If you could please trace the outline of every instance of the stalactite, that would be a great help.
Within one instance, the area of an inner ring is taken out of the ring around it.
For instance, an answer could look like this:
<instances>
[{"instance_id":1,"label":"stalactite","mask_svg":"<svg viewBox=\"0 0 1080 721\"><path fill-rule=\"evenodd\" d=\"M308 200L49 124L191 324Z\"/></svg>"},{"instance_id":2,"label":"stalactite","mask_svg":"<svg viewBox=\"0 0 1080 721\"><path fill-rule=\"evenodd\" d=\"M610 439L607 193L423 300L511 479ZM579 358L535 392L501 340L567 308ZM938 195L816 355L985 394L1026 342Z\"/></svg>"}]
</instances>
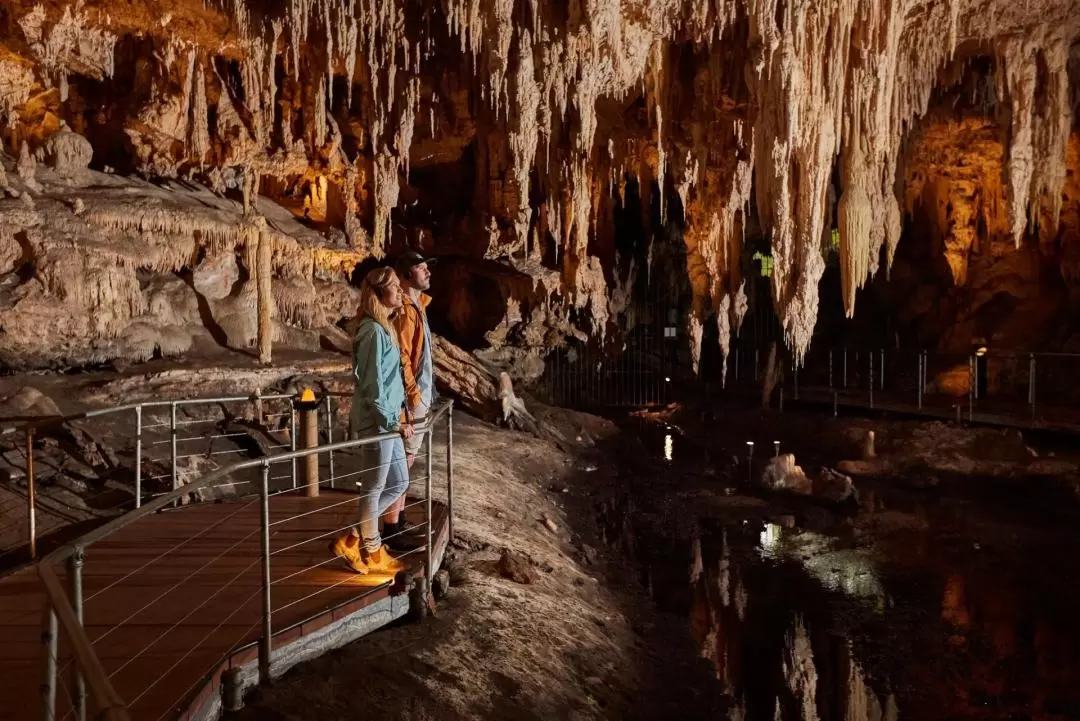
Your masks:
<instances>
[{"instance_id":1,"label":"stalactite","mask_svg":"<svg viewBox=\"0 0 1080 721\"><path fill-rule=\"evenodd\" d=\"M1062 206L1062 192L1067 177L1066 159L1070 130L1073 122L1070 99L1068 67L1070 44L1064 37L1055 38L1044 47L1042 53L1045 69L1045 92L1038 98L1037 113L1034 119L1033 155L1035 160L1030 201L1032 218L1038 220L1040 205L1044 203L1049 205L1049 235L1057 232Z\"/></svg>"},{"instance_id":2,"label":"stalactite","mask_svg":"<svg viewBox=\"0 0 1080 721\"><path fill-rule=\"evenodd\" d=\"M325 145L327 136L327 88L326 75L320 78L315 94L313 102L315 114L314 123L314 143L316 149L320 149Z\"/></svg>"},{"instance_id":3,"label":"stalactite","mask_svg":"<svg viewBox=\"0 0 1080 721\"><path fill-rule=\"evenodd\" d=\"M609 259L610 195L630 172L638 177L650 283L653 275L653 202L665 219L674 189L684 212L683 238L697 331L715 314L724 359L747 307L740 268L752 183L762 229L773 245L773 301L797 361L805 354L815 322L834 190L839 190L838 215L844 308L852 315L857 290L894 256L902 224L895 177L905 132L927 109L940 70L960 40L998 44L1001 103L1012 110L1007 166L1012 233L1019 242L1029 222L1050 233L1059 218L1071 117L1067 68L1070 40L1077 34L1065 1L1036 22L1008 9L982 14L960 0L860 0L792 3L781 0L595 0L571 5L567 23L548 0L445 0L441 7L453 43L466 55L471 110L485 104L477 185L500 238L513 226L513 256L539 254L550 231L561 271L560 297L592 314L593 330L601 335L615 302L606 305L604 275L590 249ZM416 17L401 0L288 0L279 12L240 0L214 0L229 30L215 49L170 37L186 31L174 22L163 50L166 82L155 81L155 111L138 113L140 128L130 130L143 167L169 176L189 164L210 164L214 188L236 187L229 166L343 188L345 233L358 247L366 243L361 222L362 169L371 163L374 213L372 252L381 256L391 236L390 218L399 198L399 171L408 182L423 74L445 59L434 30L416 28ZM113 72L116 35L100 10L42 4L16 20L38 78L0 53L0 117L15 116L39 83L65 86L68 75L104 78ZM361 103L340 130L332 114L344 73L347 96L337 104ZM433 87L427 114L431 136L437 139L441 100ZM250 210L259 189L244 172L245 207ZM286 88L277 88L279 41L282 47ZM156 132L178 141L163 151L149 136ZM731 50L747 31L749 59ZM240 59L241 86L223 68ZM547 199L536 218L530 191ZM186 48L189 72L173 61ZM215 127L207 99L217 98ZM274 117L281 108L280 146ZM293 119L304 135L294 143Z\"/></svg>"},{"instance_id":4,"label":"stalactite","mask_svg":"<svg viewBox=\"0 0 1080 721\"><path fill-rule=\"evenodd\" d=\"M192 58L189 62L189 68L194 68L194 74L192 86L191 118L189 144L189 155L195 157L200 164L205 160L206 155L210 148L209 124L209 116L203 67L201 63L197 63L194 57L196 51L192 50Z\"/></svg>"},{"instance_id":5,"label":"stalactite","mask_svg":"<svg viewBox=\"0 0 1080 721\"><path fill-rule=\"evenodd\" d=\"M397 159L385 150L377 156L374 165L374 185L375 217L374 230L372 238L372 255L378 258L383 257L385 247L389 232L391 211L396 206L400 190L398 173L399 169Z\"/></svg>"},{"instance_id":6,"label":"stalactite","mask_svg":"<svg viewBox=\"0 0 1080 721\"><path fill-rule=\"evenodd\" d=\"M15 110L24 104L29 98L34 86L34 81L32 67L27 64L6 59L0 57L0 124L14 124Z\"/></svg>"},{"instance_id":7,"label":"stalactite","mask_svg":"<svg viewBox=\"0 0 1080 721\"><path fill-rule=\"evenodd\" d=\"M531 209L529 203L529 176L534 163L540 131L538 117L542 91L536 80L534 69L532 37L527 28L519 36L517 62L512 85L515 109L515 116L509 136L509 142L513 165L512 169L517 195L517 213L514 224L519 243L526 246L531 220Z\"/></svg>"},{"instance_id":8,"label":"stalactite","mask_svg":"<svg viewBox=\"0 0 1080 721\"><path fill-rule=\"evenodd\" d=\"M1009 155L1007 165L1007 171L1012 235L1018 248L1027 228L1027 216L1033 176L1035 172L1033 153L1033 110L1037 71L1034 45L1022 39L1010 38L1005 43L1002 56L1005 80L1011 107L1011 121Z\"/></svg>"}]
</instances>

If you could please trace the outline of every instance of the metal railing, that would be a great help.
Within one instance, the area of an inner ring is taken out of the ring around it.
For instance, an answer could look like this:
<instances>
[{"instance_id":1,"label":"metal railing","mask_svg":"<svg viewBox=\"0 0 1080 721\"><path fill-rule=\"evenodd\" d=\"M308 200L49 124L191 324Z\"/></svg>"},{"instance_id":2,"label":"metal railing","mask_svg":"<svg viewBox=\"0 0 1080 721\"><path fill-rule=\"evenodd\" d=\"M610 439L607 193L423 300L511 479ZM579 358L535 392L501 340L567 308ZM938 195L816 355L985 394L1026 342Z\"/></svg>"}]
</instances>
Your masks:
<instances>
[{"instance_id":1,"label":"metal railing","mask_svg":"<svg viewBox=\"0 0 1080 721\"><path fill-rule=\"evenodd\" d=\"M1008 352L983 349L970 353L952 353L928 349L904 350L877 348L811 348L801 368L787 361L775 401L782 410L784 400L808 400L831 403L835 413L839 407L847 405L916 412L970 421L986 420L1040 427L1080 427L1080 388L1074 380L1080 372L1080 354L1044 352ZM725 386L731 391L760 384L767 350L742 349L730 359Z\"/></svg>"},{"instance_id":2,"label":"metal railing","mask_svg":"<svg viewBox=\"0 0 1080 721\"><path fill-rule=\"evenodd\" d=\"M139 506L146 500L186 485L187 477L219 468L230 459L249 452L232 440L250 436L244 426L266 429L270 433L261 451L295 450L297 413L290 394L262 395L257 389L252 395L142 402L98 409L62 417L41 418L2 428L0 436L20 438L24 467L22 482L10 482L2 488L5 500L0 501L0 519L22 518L24 523L8 522L0 526L0 563L23 551L23 560L36 560L40 537L68 525L62 520L42 523L41 515L63 519L107 518ZM47 468L57 476L64 476L63 462L49 457L66 453L62 446L51 453L39 447L45 440L77 435L71 452L85 454L78 444L117 446L117 465L111 469L127 477L128 485L106 484L92 493L78 497L78 506L48 498L40 492L42 470ZM84 429L91 424L95 427L92 434Z\"/></svg>"},{"instance_id":3,"label":"metal railing","mask_svg":"<svg viewBox=\"0 0 1080 721\"><path fill-rule=\"evenodd\" d=\"M46 555L36 566L45 590L43 714L47 721L71 718L83 721L90 705L100 718L121 721L132 717L165 719L186 708L211 667L192 675L190 664L205 663L210 650L230 652L257 637L259 681L270 679L276 625L290 626L289 618L332 605L329 601L360 597L388 588L395 579L326 569L337 558L327 554L312 559L310 551L357 523L348 513L370 492L363 487L385 463L371 464L362 449L400 436L390 433L353 440L333 441L336 425L333 394L327 394L308 409L325 416L326 443L232 463L154 497ZM407 512L419 511L423 543L404 555L423 553L423 575L415 585L426 606L434 566L435 447L442 446L448 542L453 533L453 435L452 402L441 402L418 431L424 433L423 474L410 473ZM192 504L188 510L175 508L188 494L226 487L250 487L251 493L225 504ZM148 519L153 514L186 514L212 508L215 513L176 530L164 520ZM142 519L169 536L158 539L153 534L140 554L131 525ZM105 564L87 575L88 550L103 543ZM320 488L340 488L347 484L360 491L348 495L336 494L315 503ZM228 615L200 620L198 639L186 631L194 618L224 608ZM163 707L160 699L172 695L178 675L193 681ZM297 482L296 462L325 457L326 465L305 462L304 484ZM155 570L177 566L164 586ZM339 526L324 529L318 524L335 515L343 520ZM66 691L67 713L57 706L58 688ZM67 591L57 575L57 565L66 566ZM132 551L130 559L116 554L123 543ZM441 442L434 432L443 422L447 431ZM168 403L171 418L184 402ZM292 468L291 474L273 475L274 468ZM289 445L295 447L298 433L292 432Z\"/></svg>"}]
</instances>

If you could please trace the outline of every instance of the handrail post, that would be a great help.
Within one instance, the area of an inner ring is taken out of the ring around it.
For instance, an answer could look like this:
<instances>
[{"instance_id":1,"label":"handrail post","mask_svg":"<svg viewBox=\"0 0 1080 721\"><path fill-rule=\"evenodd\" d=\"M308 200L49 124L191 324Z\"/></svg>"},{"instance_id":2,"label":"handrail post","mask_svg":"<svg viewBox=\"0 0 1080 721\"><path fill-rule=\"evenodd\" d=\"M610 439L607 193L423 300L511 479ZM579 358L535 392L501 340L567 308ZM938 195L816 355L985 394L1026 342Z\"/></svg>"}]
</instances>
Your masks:
<instances>
[{"instance_id":1,"label":"handrail post","mask_svg":"<svg viewBox=\"0 0 1080 721\"><path fill-rule=\"evenodd\" d=\"M975 356L969 354L968 359L968 422L971 423L974 418L975 410Z\"/></svg>"},{"instance_id":2,"label":"handrail post","mask_svg":"<svg viewBox=\"0 0 1080 721\"><path fill-rule=\"evenodd\" d=\"M319 404L313 393L308 389L292 400L292 407L298 411L301 438L300 443L304 449L311 449L319 446L318 431L318 414ZM319 461L318 454L313 453L303 457L303 473L305 484L305 492L307 497L317 497L319 493Z\"/></svg>"},{"instance_id":3,"label":"handrail post","mask_svg":"<svg viewBox=\"0 0 1080 721\"><path fill-rule=\"evenodd\" d=\"M333 444L333 421L332 396L328 393L325 398L326 406L326 414L327 444ZM332 489L336 488L334 457L332 448L328 453L329 479L329 487Z\"/></svg>"},{"instance_id":4,"label":"handrail post","mask_svg":"<svg viewBox=\"0 0 1080 721\"><path fill-rule=\"evenodd\" d=\"M83 547L76 547L74 553L68 558L68 568L71 598L77 622L82 627L84 620L82 571L84 563L85 553ZM86 690L84 680L80 669L76 663L73 668L74 676L75 698L75 717L77 721L86 721Z\"/></svg>"},{"instance_id":5,"label":"handrail post","mask_svg":"<svg viewBox=\"0 0 1080 721\"><path fill-rule=\"evenodd\" d=\"M872 351L868 351L868 381L869 400L870 408L874 409L874 355Z\"/></svg>"},{"instance_id":6,"label":"handrail post","mask_svg":"<svg viewBox=\"0 0 1080 721\"><path fill-rule=\"evenodd\" d=\"M66 593L49 562L37 564L37 571L45 587L48 598L59 625L65 629L75 663L89 682L89 687L97 708L102 709L101 716L108 720L127 721L129 716L122 701L113 687L90 643L81 622L77 618Z\"/></svg>"},{"instance_id":7,"label":"handrail post","mask_svg":"<svg viewBox=\"0 0 1080 721\"><path fill-rule=\"evenodd\" d=\"M135 507L139 508L141 504L142 458L143 438L142 415L142 406L141 404L136 407L136 448L135 471Z\"/></svg>"},{"instance_id":8,"label":"handrail post","mask_svg":"<svg viewBox=\"0 0 1080 721\"><path fill-rule=\"evenodd\" d=\"M426 442L425 521L426 536L425 559L425 585L427 592L425 596L425 603L429 601L431 591L433 584L433 535L432 531L433 521L432 508L433 510L432 498L433 448L433 429L429 427Z\"/></svg>"},{"instance_id":9,"label":"handrail post","mask_svg":"<svg viewBox=\"0 0 1080 721\"><path fill-rule=\"evenodd\" d=\"M1036 357L1034 353L1029 353L1029 403L1031 411L1031 417L1034 422L1036 415L1036 393L1035 389L1036 377Z\"/></svg>"},{"instance_id":10,"label":"handrail post","mask_svg":"<svg viewBox=\"0 0 1080 721\"><path fill-rule=\"evenodd\" d=\"M271 613L270 545L269 540L269 484L270 464L267 458L262 464L260 494L261 565L262 569L262 633L258 647L259 682L264 684L270 682L270 666L272 634Z\"/></svg>"},{"instance_id":11,"label":"handrail post","mask_svg":"<svg viewBox=\"0 0 1080 721\"><path fill-rule=\"evenodd\" d=\"M922 351L923 358L922 371L922 386L925 394L927 386L928 364L928 352L925 348Z\"/></svg>"},{"instance_id":12,"label":"handrail post","mask_svg":"<svg viewBox=\"0 0 1080 721\"><path fill-rule=\"evenodd\" d=\"M447 415L447 433L446 454L447 476L447 502L448 524L448 541L454 540L454 476L453 453L453 404L448 408Z\"/></svg>"},{"instance_id":13,"label":"handrail post","mask_svg":"<svg viewBox=\"0 0 1080 721\"><path fill-rule=\"evenodd\" d=\"M920 350L917 354L917 376L916 380L917 386L917 404L919 409L921 410L923 405L924 383L924 367L925 359L922 351Z\"/></svg>"},{"instance_id":14,"label":"handrail post","mask_svg":"<svg viewBox=\"0 0 1080 721\"><path fill-rule=\"evenodd\" d=\"M46 599L44 626L42 641L45 647L46 662L45 669L45 681L41 688L44 706L43 721L55 721L58 653L58 622L56 613L50 602Z\"/></svg>"},{"instance_id":15,"label":"handrail post","mask_svg":"<svg viewBox=\"0 0 1080 721\"><path fill-rule=\"evenodd\" d=\"M295 404L290 401L290 451L297 451L297 417ZM294 457L291 461L291 468L292 488L295 489L298 487L297 469L297 461Z\"/></svg>"},{"instance_id":16,"label":"handrail post","mask_svg":"<svg viewBox=\"0 0 1080 721\"><path fill-rule=\"evenodd\" d=\"M256 388L252 397L253 407L253 421L258 425L263 425L264 419L262 398L261 397L261 388Z\"/></svg>"},{"instance_id":17,"label":"handrail post","mask_svg":"<svg viewBox=\"0 0 1080 721\"><path fill-rule=\"evenodd\" d=\"M829 388L832 389L833 387L833 350L830 348L828 352L828 380Z\"/></svg>"},{"instance_id":18,"label":"handrail post","mask_svg":"<svg viewBox=\"0 0 1080 721\"><path fill-rule=\"evenodd\" d=\"M29 428L26 433L26 454L27 462L26 471L28 502L28 530L29 552L31 561L36 560L37 556L36 549L36 495L33 456L33 446L34 432L33 428Z\"/></svg>"},{"instance_id":19,"label":"handrail post","mask_svg":"<svg viewBox=\"0 0 1080 721\"><path fill-rule=\"evenodd\" d=\"M177 455L177 431L176 420L177 404L175 401L170 404L170 428L171 450L171 475L172 489L176 490L178 486Z\"/></svg>"}]
</instances>

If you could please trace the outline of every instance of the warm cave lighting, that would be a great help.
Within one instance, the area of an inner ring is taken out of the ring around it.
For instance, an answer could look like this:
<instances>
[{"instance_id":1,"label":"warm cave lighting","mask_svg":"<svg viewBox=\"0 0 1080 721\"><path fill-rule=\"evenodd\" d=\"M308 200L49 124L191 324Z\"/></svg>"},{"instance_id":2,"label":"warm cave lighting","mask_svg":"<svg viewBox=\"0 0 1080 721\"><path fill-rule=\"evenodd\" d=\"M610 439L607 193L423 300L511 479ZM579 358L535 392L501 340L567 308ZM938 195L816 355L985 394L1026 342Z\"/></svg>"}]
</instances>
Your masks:
<instances>
[{"instance_id":1,"label":"warm cave lighting","mask_svg":"<svg viewBox=\"0 0 1080 721\"><path fill-rule=\"evenodd\" d=\"M673 438L671 434L666 434L664 440L664 460L670 462L673 458Z\"/></svg>"},{"instance_id":2,"label":"warm cave lighting","mask_svg":"<svg viewBox=\"0 0 1080 721\"><path fill-rule=\"evenodd\" d=\"M670 377L665 377L665 382L669 382L671 381Z\"/></svg>"},{"instance_id":3,"label":"warm cave lighting","mask_svg":"<svg viewBox=\"0 0 1080 721\"><path fill-rule=\"evenodd\" d=\"M774 457L778 457L779 453L780 441L778 440L774 440Z\"/></svg>"},{"instance_id":4,"label":"warm cave lighting","mask_svg":"<svg viewBox=\"0 0 1080 721\"><path fill-rule=\"evenodd\" d=\"M987 347L983 346L979 348L978 348L975 355L980 357L985 356L988 350Z\"/></svg>"}]
</instances>

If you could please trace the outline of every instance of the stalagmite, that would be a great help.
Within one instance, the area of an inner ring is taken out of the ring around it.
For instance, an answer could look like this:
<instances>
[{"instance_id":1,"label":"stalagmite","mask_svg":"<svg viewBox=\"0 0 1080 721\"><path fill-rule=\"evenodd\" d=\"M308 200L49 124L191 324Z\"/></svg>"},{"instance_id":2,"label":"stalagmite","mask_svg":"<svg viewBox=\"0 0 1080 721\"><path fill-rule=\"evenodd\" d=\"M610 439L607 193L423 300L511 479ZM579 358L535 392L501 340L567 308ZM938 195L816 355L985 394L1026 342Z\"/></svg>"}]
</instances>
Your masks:
<instances>
[{"instance_id":1,"label":"stalagmite","mask_svg":"<svg viewBox=\"0 0 1080 721\"><path fill-rule=\"evenodd\" d=\"M257 245L255 272L257 284L257 337L259 362L268 366L272 361L272 343L271 306L273 302L272 285L272 258L273 244L270 237L267 233L255 231L254 241Z\"/></svg>"}]
</instances>

